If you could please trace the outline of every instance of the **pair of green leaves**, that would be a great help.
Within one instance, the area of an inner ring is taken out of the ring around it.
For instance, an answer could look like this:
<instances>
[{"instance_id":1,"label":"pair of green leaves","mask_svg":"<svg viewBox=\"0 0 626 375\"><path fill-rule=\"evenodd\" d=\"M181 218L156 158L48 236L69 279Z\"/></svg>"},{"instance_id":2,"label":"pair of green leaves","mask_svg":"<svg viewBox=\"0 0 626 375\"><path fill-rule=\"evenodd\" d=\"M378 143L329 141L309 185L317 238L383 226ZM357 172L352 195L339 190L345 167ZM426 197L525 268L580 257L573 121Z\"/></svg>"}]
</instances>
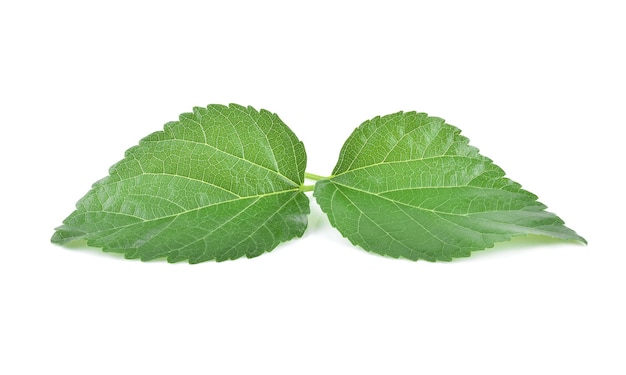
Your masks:
<instances>
[{"instance_id":1,"label":"pair of green leaves","mask_svg":"<svg viewBox=\"0 0 626 375\"><path fill-rule=\"evenodd\" d=\"M105 251L124 253L125 257L146 260L166 257L169 262L187 261L195 263L211 260L221 261L245 256L254 257L270 251L283 241L302 236L307 227L309 200L305 192L314 189L313 195L334 226L355 245L383 255L434 261L469 256L471 251L487 248L518 235L539 234L566 240L586 241L537 201L537 197L505 177L503 171L471 146L458 129L424 113L400 112L366 121L352 133L342 148L338 162L330 178L305 173L306 155L303 144L275 113L232 104L228 106L211 105L181 115L179 121L167 123L163 131L155 132L127 151L124 159L112 166L107 177L95 183L92 188L77 204L77 208L55 232L51 241L61 245L80 238ZM317 180L314 186L304 185L305 177Z\"/></svg>"}]
</instances>

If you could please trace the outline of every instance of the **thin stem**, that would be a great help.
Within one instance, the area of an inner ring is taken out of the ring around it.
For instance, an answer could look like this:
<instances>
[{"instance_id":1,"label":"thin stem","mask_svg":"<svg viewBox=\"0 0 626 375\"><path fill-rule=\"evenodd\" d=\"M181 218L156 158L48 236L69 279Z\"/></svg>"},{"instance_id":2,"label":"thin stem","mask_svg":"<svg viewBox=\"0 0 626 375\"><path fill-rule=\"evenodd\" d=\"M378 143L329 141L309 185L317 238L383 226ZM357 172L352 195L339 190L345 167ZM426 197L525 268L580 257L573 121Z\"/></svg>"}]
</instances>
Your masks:
<instances>
[{"instance_id":1,"label":"thin stem","mask_svg":"<svg viewBox=\"0 0 626 375\"><path fill-rule=\"evenodd\" d=\"M310 173L306 172L305 173L305 178L308 179L317 181L320 180L327 179L330 177L326 177Z\"/></svg>"},{"instance_id":2,"label":"thin stem","mask_svg":"<svg viewBox=\"0 0 626 375\"><path fill-rule=\"evenodd\" d=\"M313 191L315 187L315 185L301 185L300 187L300 191L303 192Z\"/></svg>"}]
</instances>

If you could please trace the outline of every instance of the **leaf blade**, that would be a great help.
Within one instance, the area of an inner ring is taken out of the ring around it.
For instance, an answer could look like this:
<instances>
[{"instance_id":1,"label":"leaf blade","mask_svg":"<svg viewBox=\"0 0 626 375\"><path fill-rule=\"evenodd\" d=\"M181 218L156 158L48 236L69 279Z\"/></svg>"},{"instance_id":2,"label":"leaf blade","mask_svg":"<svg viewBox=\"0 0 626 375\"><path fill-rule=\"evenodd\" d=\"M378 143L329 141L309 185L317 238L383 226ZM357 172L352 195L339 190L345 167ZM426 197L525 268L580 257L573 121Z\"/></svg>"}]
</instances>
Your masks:
<instances>
[{"instance_id":1,"label":"leaf blade","mask_svg":"<svg viewBox=\"0 0 626 375\"><path fill-rule=\"evenodd\" d=\"M182 114L179 121L166 124L163 130L147 136L126 152L124 159L112 166L107 177L95 183L92 188L77 204L77 208L56 231L51 240L55 243L62 244L78 239L86 239L88 245L102 248L107 251L124 253L126 257L147 260L165 257L171 262L187 260L194 263L215 259L219 261L247 256L253 257L272 250L280 243L302 235L307 226L308 198L298 189L304 178L306 155L303 144L277 116L267 111L232 104L228 106L210 105L206 108L194 108L193 113Z\"/></svg>"},{"instance_id":2,"label":"leaf blade","mask_svg":"<svg viewBox=\"0 0 626 375\"><path fill-rule=\"evenodd\" d=\"M504 177L504 171L478 152L458 130L441 119L414 112L400 112L366 121L354 131L344 145L332 177L317 183L314 196L335 227L354 244L379 254L415 260L419 259L448 261L454 258L469 256L473 251L491 247L497 242L508 240L514 236L529 234L539 234L567 240L586 241L570 229L555 215L546 211L535 195L522 189L519 184Z\"/></svg>"}]
</instances>

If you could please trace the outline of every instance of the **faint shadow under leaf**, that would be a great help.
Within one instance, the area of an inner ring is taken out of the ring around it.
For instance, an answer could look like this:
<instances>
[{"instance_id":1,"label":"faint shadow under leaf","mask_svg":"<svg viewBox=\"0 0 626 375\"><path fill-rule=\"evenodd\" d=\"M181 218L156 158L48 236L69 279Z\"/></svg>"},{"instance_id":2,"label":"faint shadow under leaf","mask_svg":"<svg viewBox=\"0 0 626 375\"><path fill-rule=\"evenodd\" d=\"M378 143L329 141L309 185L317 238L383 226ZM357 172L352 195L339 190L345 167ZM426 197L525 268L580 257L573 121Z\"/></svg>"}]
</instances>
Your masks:
<instances>
[{"instance_id":1,"label":"faint shadow under leaf","mask_svg":"<svg viewBox=\"0 0 626 375\"><path fill-rule=\"evenodd\" d=\"M327 216L320 208L318 204L311 198L310 207L310 213L308 217L307 233L318 232L326 228L331 228L331 226Z\"/></svg>"},{"instance_id":2,"label":"faint shadow under leaf","mask_svg":"<svg viewBox=\"0 0 626 375\"><path fill-rule=\"evenodd\" d=\"M123 253L113 252L108 252L104 251L100 248L94 247L88 245L86 240L82 239L78 239L80 240L75 240L61 246L59 246L63 249L72 250L78 250L81 252L87 253L91 256L120 259L128 261L136 261L141 262L141 260L137 258L132 259L126 258ZM167 262L165 258L157 258L146 263L160 263Z\"/></svg>"},{"instance_id":3,"label":"faint shadow under leaf","mask_svg":"<svg viewBox=\"0 0 626 375\"><path fill-rule=\"evenodd\" d=\"M457 263L460 262L477 260L485 257L502 256L509 256L514 253L533 251L547 251L545 249L576 245L583 247L586 245L574 240L563 240L541 235L523 235L513 237L510 241L500 242L496 243L493 247L482 250L473 251L470 257L457 258L452 261Z\"/></svg>"}]
</instances>

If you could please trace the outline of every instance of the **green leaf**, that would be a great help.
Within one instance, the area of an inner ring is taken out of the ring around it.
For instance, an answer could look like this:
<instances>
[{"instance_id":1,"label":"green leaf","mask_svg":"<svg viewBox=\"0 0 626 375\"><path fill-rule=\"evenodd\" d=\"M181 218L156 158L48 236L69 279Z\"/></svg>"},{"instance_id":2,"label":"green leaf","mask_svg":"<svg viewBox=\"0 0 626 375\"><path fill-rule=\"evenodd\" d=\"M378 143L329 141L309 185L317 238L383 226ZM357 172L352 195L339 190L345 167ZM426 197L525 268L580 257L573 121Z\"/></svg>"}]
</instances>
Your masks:
<instances>
[{"instance_id":1,"label":"green leaf","mask_svg":"<svg viewBox=\"0 0 626 375\"><path fill-rule=\"evenodd\" d=\"M478 152L458 130L441 119L414 112L406 113L400 112L366 121L354 131L345 143L332 176L316 183L314 196L334 227L353 243L369 251L393 257L437 261L469 256L471 251L492 247L495 242L510 240L514 236L529 234L545 235L566 240L586 241L570 229L556 215L545 211L546 206L538 202L535 195L522 189L520 185L504 177L504 171Z\"/></svg>"},{"instance_id":2,"label":"green leaf","mask_svg":"<svg viewBox=\"0 0 626 375\"><path fill-rule=\"evenodd\" d=\"M107 177L95 183L90 191L77 204L77 208L52 237L52 242L60 244L84 238L90 246L100 247L105 251L125 253L125 257L146 260L164 257L170 262L188 260L191 264L214 259L220 261L246 256L254 257L274 249L279 243L302 235L306 228L309 211L308 199L301 190L306 162L304 146L278 116L267 111L231 104L230 106L210 105L206 108L194 108L193 113L181 114L179 121L166 124L164 130L151 134L127 151L124 159L112 166Z\"/></svg>"}]
</instances>

